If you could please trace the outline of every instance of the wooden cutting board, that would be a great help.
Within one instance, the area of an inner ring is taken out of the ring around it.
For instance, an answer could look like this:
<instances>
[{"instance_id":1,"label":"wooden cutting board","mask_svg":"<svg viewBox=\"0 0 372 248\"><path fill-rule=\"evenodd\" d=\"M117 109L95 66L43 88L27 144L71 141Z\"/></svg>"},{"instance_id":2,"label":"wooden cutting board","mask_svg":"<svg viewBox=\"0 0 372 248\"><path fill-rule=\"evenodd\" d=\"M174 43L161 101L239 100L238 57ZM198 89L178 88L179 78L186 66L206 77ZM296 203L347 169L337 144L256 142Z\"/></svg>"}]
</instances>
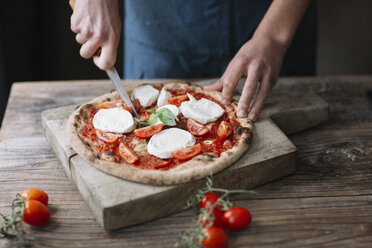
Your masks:
<instances>
[{"instance_id":1,"label":"wooden cutting board","mask_svg":"<svg viewBox=\"0 0 372 248\"><path fill-rule=\"evenodd\" d=\"M74 152L65 133L65 123L77 105L73 105L47 110L42 113L43 129L48 140L62 164L70 180L72 180L90 208L98 221L106 230L112 230L140 223L171 214L183 209L187 201L195 194L197 190L205 185L205 179L177 185L165 186L156 186L127 181L104 173L91 166ZM248 189L271 181L295 172L295 154L296 148L286 135L306 129L316 125L328 118L328 106L319 96L310 93L305 95L280 95L269 97L266 102L259 121L255 125L251 147L239 160L230 167L220 172L214 176L214 186L233 189L242 188ZM210 84L213 79L198 83L202 85Z\"/></svg>"}]
</instances>

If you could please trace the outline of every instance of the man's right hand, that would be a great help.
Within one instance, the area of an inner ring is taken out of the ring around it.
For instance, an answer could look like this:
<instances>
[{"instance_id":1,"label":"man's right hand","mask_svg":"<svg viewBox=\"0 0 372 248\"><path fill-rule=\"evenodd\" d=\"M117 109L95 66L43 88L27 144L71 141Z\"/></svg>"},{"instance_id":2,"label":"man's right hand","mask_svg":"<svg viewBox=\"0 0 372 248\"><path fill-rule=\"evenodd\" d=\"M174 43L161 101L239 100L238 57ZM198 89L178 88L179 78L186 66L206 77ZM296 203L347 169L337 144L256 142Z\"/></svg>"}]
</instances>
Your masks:
<instances>
[{"instance_id":1,"label":"man's right hand","mask_svg":"<svg viewBox=\"0 0 372 248\"><path fill-rule=\"evenodd\" d=\"M76 41L81 44L80 55L84 58L88 59L92 57L94 62L100 69L105 70L112 68L116 62L117 50L120 38L121 28L121 23L118 8L118 4L117 0L76 0L73 13L71 17L71 29L76 35ZM101 51L99 55L95 54L100 47Z\"/></svg>"}]
</instances>

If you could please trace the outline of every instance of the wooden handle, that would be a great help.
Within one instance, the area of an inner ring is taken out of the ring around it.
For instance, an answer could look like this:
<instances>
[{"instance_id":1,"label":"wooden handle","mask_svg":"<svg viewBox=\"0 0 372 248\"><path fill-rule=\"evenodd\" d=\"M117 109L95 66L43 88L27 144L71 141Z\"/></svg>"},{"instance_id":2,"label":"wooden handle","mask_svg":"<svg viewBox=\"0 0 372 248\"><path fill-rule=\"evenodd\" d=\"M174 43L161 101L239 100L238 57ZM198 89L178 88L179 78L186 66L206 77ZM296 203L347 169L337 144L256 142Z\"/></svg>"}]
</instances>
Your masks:
<instances>
[{"instance_id":1,"label":"wooden handle","mask_svg":"<svg viewBox=\"0 0 372 248\"><path fill-rule=\"evenodd\" d=\"M72 9L74 10L74 8L76 0L69 0L69 4ZM99 48L95 53L96 56L100 56L101 54L101 48Z\"/></svg>"},{"instance_id":2,"label":"wooden handle","mask_svg":"<svg viewBox=\"0 0 372 248\"><path fill-rule=\"evenodd\" d=\"M74 9L75 3L76 0L69 0L69 5L70 5L72 9Z\"/></svg>"}]
</instances>

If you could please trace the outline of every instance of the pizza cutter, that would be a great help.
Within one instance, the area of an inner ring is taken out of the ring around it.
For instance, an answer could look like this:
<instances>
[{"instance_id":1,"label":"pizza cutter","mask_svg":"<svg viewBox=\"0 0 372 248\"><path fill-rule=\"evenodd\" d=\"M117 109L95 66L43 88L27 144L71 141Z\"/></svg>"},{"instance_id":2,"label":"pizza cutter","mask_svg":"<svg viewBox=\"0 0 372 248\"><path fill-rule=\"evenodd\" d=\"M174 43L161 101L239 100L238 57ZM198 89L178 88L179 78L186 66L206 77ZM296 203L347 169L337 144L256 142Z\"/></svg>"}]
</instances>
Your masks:
<instances>
[{"instance_id":1,"label":"pizza cutter","mask_svg":"<svg viewBox=\"0 0 372 248\"><path fill-rule=\"evenodd\" d=\"M106 70L106 72L112 83L116 91L117 91L121 98L127 106L128 105L133 111L133 113L135 117L139 118L138 114L135 109L133 104L129 97L127 92L125 88L122 83L118 73L114 65L111 69ZM74 9L75 1L76 0L70 0L69 3L72 9ZM101 49L98 49L96 53L96 55L98 55L99 56L101 52Z\"/></svg>"}]
</instances>

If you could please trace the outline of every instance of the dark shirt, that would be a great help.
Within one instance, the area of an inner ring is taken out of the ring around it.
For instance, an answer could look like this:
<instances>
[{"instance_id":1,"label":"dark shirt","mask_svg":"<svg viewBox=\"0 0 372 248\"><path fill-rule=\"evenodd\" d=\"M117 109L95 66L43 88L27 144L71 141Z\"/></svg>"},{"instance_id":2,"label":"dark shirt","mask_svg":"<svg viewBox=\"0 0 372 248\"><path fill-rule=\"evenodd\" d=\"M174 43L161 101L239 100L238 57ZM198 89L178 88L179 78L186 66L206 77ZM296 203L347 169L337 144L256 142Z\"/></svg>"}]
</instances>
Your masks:
<instances>
[{"instance_id":1,"label":"dark shirt","mask_svg":"<svg viewBox=\"0 0 372 248\"><path fill-rule=\"evenodd\" d=\"M160 0L153 1L146 0L125 0L124 36L124 78L182 78L205 77L220 77L233 57L242 45L251 38L254 32L272 2L265 0ZM291 46L288 50L283 63L281 75L311 75L315 73L316 23L316 13L315 8L312 4L300 25Z\"/></svg>"}]
</instances>

